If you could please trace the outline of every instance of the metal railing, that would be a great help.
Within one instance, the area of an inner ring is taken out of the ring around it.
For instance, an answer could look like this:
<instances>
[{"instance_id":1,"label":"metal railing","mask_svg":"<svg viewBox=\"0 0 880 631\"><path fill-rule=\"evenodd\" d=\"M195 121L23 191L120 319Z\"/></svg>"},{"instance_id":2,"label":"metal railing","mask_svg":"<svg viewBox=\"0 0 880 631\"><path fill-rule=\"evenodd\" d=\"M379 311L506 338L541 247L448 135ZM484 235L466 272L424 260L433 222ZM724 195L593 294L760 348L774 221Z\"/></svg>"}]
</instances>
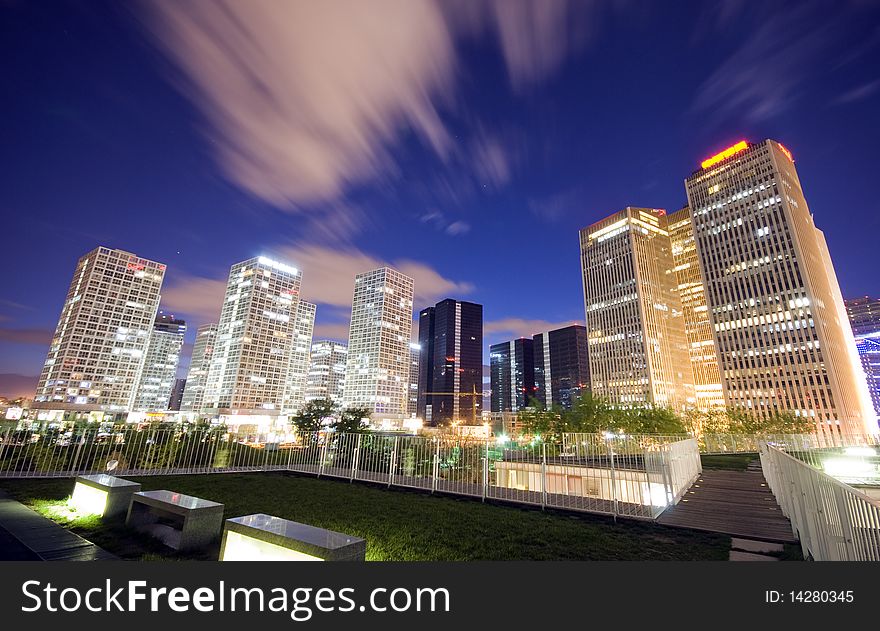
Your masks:
<instances>
[{"instance_id":1,"label":"metal railing","mask_svg":"<svg viewBox=\"0 0 880 631\"><path fill-rule=\"evenodd\" d=\"M119 431L76 430L72 433L11 431L0 434L0 477L68 477L111 470L116 475L157 475L281 470L439 492L596 513L654 519L669 505L675 504L701 471L696 440L683 437L579 434L559 443L536 441L525 443L463 437L435 437L370 433L238 434L215 429L126 429Z\"/></svg>"},{"instance_id":2,"label":"metal railing","mask_svg":"<svg viewBox=\"0 0 880 631\"><path fill-rule=\"evenodd\" d=\"M809 556L818 561L831 560L880 561L880 503L859 491L775 446L764 442L759 451L764 475L783 512L791 521L793 532L800 540L804 556Z\"/></svg>"},{"instance_id":3,"label":"metal railing","mask_svg":"<svg viewBox=\"0 0 880 631\"><path fill-rule=\"evenodd\" d=\"M774 444L786 450L798 449L803 450L837 446L866 445L880 445L880 435L873 434L845 435L828 435L814 433L810 434L703 434L698 437L699 451L704 454L749 453L758 453L762 443Z\"/></svg>"}]
</instances>

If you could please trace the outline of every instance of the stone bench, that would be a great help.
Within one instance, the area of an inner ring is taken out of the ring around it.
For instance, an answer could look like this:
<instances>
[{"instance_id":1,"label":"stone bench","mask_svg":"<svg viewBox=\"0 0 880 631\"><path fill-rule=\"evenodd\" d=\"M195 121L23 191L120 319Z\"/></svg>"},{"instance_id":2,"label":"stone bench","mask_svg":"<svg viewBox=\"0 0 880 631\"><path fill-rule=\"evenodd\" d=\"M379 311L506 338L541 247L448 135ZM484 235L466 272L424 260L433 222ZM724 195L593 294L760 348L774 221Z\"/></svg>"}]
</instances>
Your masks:
<instances>
[{"instance_id":1,"label":"stone bench","mask_svg":"<svg viewBox=\"0 0 880 631\"><path fill-rule=\"evenodd\" d=\"M253 514L226 520L220 554L220 561L248 560L253 561L365 561L366 543L364 539L333 531L264 514Z\"/></svg>"},{"instance_id":2,"label":"stone bench","mask_svg":"<svg viewBox=\"0 0 880 631\"><path fill-rule=\"evenodd\" d=\"M142 532L147 532L160 540L168 546L179 551L191 550L206 547L219 537L222 527L224 506L219 503L166 490L136 492L132 498L126 521L126 525Z\"/></svg>"},{"instance_id":3,"label":"stone bench","mask_svg":"<svg viewBox=\"0 0 880 631\"><path fill-rule=\"evenodd\" d=\"M71 503L77 511L86 514L96 514L106 517L127 513L130 504L132 495L142 489L140 484L106 474L98 474L96 475L83 475L76 478L74 490L71 499Z\"/></svg>"}]
</instances>

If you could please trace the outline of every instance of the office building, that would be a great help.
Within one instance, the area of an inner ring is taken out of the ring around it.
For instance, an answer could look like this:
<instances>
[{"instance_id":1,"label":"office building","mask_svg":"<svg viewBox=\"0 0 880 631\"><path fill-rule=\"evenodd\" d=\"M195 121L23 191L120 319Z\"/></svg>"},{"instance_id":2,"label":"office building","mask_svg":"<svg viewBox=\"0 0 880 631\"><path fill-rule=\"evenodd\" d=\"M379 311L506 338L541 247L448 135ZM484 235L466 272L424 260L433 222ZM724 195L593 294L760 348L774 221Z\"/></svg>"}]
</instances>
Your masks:
<instances>
[{"instance_id":1,"label":"office building","mask_svg":"<svg viewBox=\"0 0 880 631\"><path fill-rule=\"evenodd\" d=\"M490 359L491 413L516 412L528 406L536 393L536 387L534 369L534 341L530 338L521 338L490 346Z\"/></svg>"},{"instance_id":2,"label":"office building","mask_svg":"<svg viewBox=\"0 0 880 631\"><path fill-rule=\"evenodd\" d=\"M419 319L419 342L421 349L419 360L419 390L417 415L427 424L442 425L457 422L472 424L480 422L482 410L482 305L469 302L447 299L421 311Z\"/></svg>"},{"instance_id":3,"label":"office building","mask_svg":"<svg viewBox=\"0 0 880 631\"><path fill-rule=\"evenodd\" d=\"M555 405L570 409L576 398L581 392L589 389L589 365L586 329L583 325L573 325L533 335L534 351L535 396L548 410Z\"/></svg>"},{"instance_id":4,"label":"office building","mask_svg":"<svg viewBox=\"0 0 880 631\"><path fill-rule=\"evenodd\" d=\"M168 410L175 411L180 411L184 392L186 384L186 378L177 378L172 389Z\"/></svg>"},{"instance_id":5,"label":"office building","mask_svg":"<svg viewBox=\"0 0 880 631\"><path fill-rule=\"evenodd\" d=\"M148 412L165 411L169 409L170 398L175 382L186 329L185 321L168 314L160 312L155 321L149 340L133 406L133 411Z\"/></svg>"},{"instance_id":6,"label":"office building","mask_svg":"<svg viewBox=\"0 0 880 631\"><path fill-rule=\"evenodd\" d=\"M297 305L293 341L290 356L290 364L282 412L289 415L298 413L304 407L308 375L311 349L316 312L316 305L300 299Z\"/></svg>"},{"instance_id":7,"label":"office building","mask_svg":"<svg viewBox=\"0 0 880 631\"><path fill-rule=\"evenodd\" d=\"M875 424L880 418L880 299L867 297L844 301L846 306L855 339L857 350L866 379L869 394L875 415ZM876 426L867 428L875 433L880 431Z\"/></svg>"},{"instance_id":8,"label":"office building","mask_svg":"<svg viewBox=\"0 0 880 631\"><path fill-rule=\"evenodd\" d=\"M692 221L689 208L685 207L668 215L667 221L678 288L693 375L697 408L704 411L714 408L723 408L725 403L713 332L706 301L704 282L697 253Z\"/></svg>"},{"instance_id":9,"label":"office building","mask_svg":"<svg viewBox=\"0 0 880 631\"><path fill-rule=\"evenodd\" d=\"M305 398L306 402L329 399L338 405L342 405L345 383L345 374L347 358L347 346L339 342L328 340L322 340L312 344L310 356L310 365L308 373Z\"/></svg>"},{"instance_id":10,"label":"office building","mask_svg":"<svg viewBox=\"0 0 880 631\"><path fill-rule=\"evenodd\" d=\"M655 405L681 410L695 404L694 388L682 313L665 212L663 210L629 207L580 231L581 256L591 388L594 394L621 405Z\"/></svg>"},{"instance_id":11,"label":"office building","mask_svg":"<svg viewBox=\"0 0 880 631\"><path fill-rule=\"evenodd\" d=\"M408 384L407 415L411 417L416 417L418 410L419 392L418 387L420 360L420 345L416 343L410 343L410 370Z\"/></svg>"},{"instance_id":12,"label":"office building","mask_svg":"<svg viewBox=\"0 0 880 631\"><path fill-rule=\"evenodd\" d=\"M205 387L216 341L218 325L214 322L200 326L197 330L190 363L182 398L180 409L182 411L200 413L203 407Z\"/></svg>"},{"instance_id":13,"label":"office building","mask_svg":"<svg viewBox=\"0 0 880 631\"><path fill-rule=\"evenodd\" d=\"M753 144L742 141L702 162L701 167L685 180L696 242L726 401L761 418L787 411L813 419L822 435L862 433L873 424L873 412L833 265L822 232L815 226L790 151L772 139Z\"/></svg>"},{"instance_id":14,"label":"office building","mask_svg":"<svg viewBox=\"0 0 880 631\"><path fill-rule=\"evenodd\" d=\"M344 407L368 408L373 414L373 421L378 424L401 421L406 418L407 402L407 384L409 380L410 349L414 284L412 279L391 268L385 267L357 275L355 281L349 337L347 363L343 401Z\"/></svg>"},{"instance_id":15,"label":"office building","mask_svg":"<svg viewBox=\"0 0 880 631\"><path fill-rule=\"evenodd\" d=\"M261 256L237 263L231 267L204 391L203 412L222 417L226 422L270 425L279 416L288 383L292 350L297 332L297 315L302 273L290 265Z\"/></svg>"},{"instance_id":16,"label":"office building","mask_svg":"<svg viewBox=\"0 0 880 631\"><path fill-rule=\"evenodd\" d=\"M159 303L165 265L122 250L99 247L79 258L38 383L33 408L45 410L37 415L43 419L62 417L67 412L88 415L95 421L107 415L120 419L131 410Z\"/></svg>"}]
</instances>

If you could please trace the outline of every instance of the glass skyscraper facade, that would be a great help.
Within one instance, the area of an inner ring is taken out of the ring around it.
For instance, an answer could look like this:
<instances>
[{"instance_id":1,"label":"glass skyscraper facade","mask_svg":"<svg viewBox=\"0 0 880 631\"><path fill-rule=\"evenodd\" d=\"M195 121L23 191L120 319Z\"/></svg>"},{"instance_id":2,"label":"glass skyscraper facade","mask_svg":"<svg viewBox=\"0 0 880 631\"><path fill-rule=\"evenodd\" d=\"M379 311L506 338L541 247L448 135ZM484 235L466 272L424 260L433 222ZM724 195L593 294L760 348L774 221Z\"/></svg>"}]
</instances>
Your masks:
<instances>
[{"instance_id":1,"label":"glass skyscraper facade","mask_svg":"<svg viewBox=\"0 0 880 631\"><path fill-rule=\"evenodd\" d=\"M453 422L476 423L480 421L482 410L482 348L483 307L479 304L451 299L447 299L421 311L419 319L419 389L417 415L428 424L441 425Z\"/></svg>"},{"instance_id":2,"label":"glass skyscraper facade","mask_svg":"<svg viewBox=\"0 0 880 631\"><path fill-rule=\"evenodd\" d=\"M786 410L812 419L820 433L841 434L861 433L874 424L874 415L834 269L822 231L815 226L790 151L772 139L753 144L743 141L703 162L700 168L686 179L687 196L724 390L726 404L747 410L760 419Z\"/></svg>"},{"instance_id":3,"label":"glass skyscraper facade","mask_svg":"<svg viewBox=\"0 0 880 631\"><path fill-rule=\"evenodd\" d=\"M160 312L155 321L150 337L132 410L150 412L168 410L172 391L174 386L186 329L185 321Z\"/></svg>"},{"instance_id":4,"label":"glass skyscraper facade","mask_svg":"<svg viewBox=\"0 0 880 631\"><path fill-rule=\"evenodd\" d=\"M525 408L536 393L536 387L534 367L534 341L530 338L521 338L490 346L490 360L491 412L515 412Z\"/></svg>"},{"instance_id":5,"label":"glass skyscraper facade","mask_svg":"<svg viewBox=\"0 0 880 631\"><path fill-rule=\"evenodd\" d=\"M198 327L185 386L180 407L181 411L200 412L203 406L205 386L209 369L213 356L213 351L218 328L216 323L210 323Z\"/></svg>"},{"instance_id":6,"label":"glass skyscraper facade","mask_svg":"<svg viewBox=\"0 0 880 631\"><path fill-rule=\"evenodd\" d=\"M568 409L581 392L590 388L588 349L586 329L582 324L565 327L533 335L534 347L534 366L536 397L543 402L547 410L556 405Z\"/></svg>"},{"instance_id":7,"label":"glass skyscraper facade","mask_svg":"<svg viewBox=\"0 0 880 631\"><path fill-rule=\"evenodd\" d=\"M305 398L306 402L327 399L341 405L344 393L346 364L347 360L347 344L329 340L322 340L312 344L310 358L310 365L308 373Z\"/></svg>"},{"instance_id":8,"label":"glass skyscraper facade","mask_svg":"<svg viewBox=\"0 0 880 631\"><path fill-rule=\"evenodd\" d=\"M79 258L40 376L34 400L33 408L76 412L125 413L131 410L144 363L145 356L157 313L166 266L125 251L99 247Z\"/></svg>"},{"instance_id":9,"label":"glass skyscraper facade","mask_svg":"<svg viewBox=\"0 0 880 631\"><path fill-rule=\"evenodd\" d=\"M865 376L869 393L875 414L875 421L874 432L880 431L876 424L880 418L880 298L865 297L845 301L856 344L857 350Z\"/></svg>"}]
</instances>

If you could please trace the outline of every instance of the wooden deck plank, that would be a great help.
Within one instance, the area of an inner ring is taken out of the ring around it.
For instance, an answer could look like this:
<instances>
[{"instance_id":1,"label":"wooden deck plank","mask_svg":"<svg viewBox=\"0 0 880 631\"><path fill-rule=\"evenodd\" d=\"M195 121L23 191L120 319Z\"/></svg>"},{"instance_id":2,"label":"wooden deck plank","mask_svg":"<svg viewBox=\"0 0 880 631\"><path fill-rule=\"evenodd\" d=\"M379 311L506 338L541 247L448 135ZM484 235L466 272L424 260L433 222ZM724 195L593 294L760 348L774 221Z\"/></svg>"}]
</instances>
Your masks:
<instances>
[{"instance_id":1,"label":"wooden deck plank","mask_svg":"<svg viewBox=\"0 0 880 631\"><path fill-rule=\"evenodd\" d=\"M748 539L778 542L796 543L789 520L784 516L759 469L745 471L705 470L685 494L679 504L666 510L658 519L659 524L727 534Z\"/></svg>"}]
</instances>

